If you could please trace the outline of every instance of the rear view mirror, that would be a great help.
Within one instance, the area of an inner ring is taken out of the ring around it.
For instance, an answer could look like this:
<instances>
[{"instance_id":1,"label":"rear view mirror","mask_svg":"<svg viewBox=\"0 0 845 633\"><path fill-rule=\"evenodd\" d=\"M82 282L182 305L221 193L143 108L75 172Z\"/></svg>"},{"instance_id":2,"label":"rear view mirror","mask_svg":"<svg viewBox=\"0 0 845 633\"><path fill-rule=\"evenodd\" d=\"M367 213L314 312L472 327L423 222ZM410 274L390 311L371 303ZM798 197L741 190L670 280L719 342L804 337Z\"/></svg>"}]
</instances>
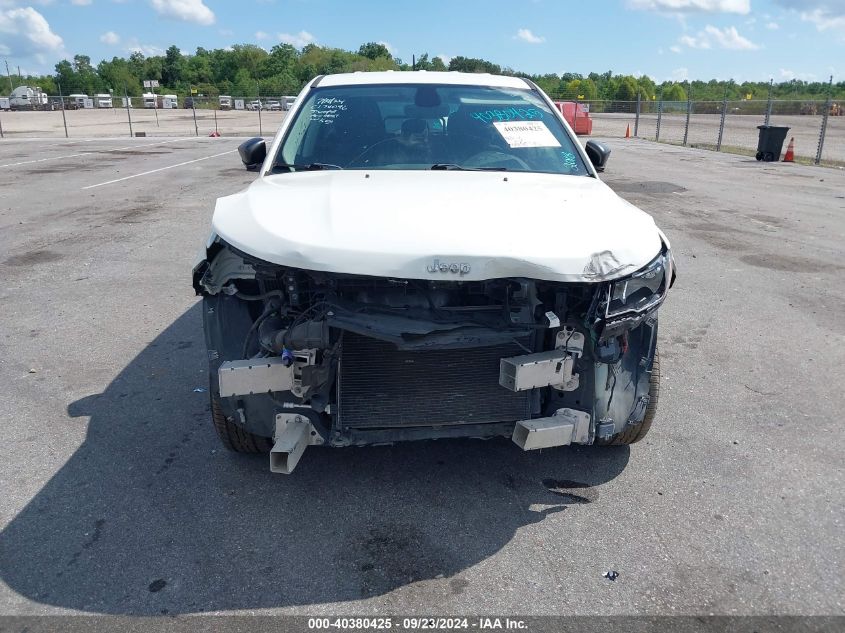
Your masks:
<instances>
[{"instance_id":1,"label":"rear view mirror","mask_svg":"<svg viewBox=\"0 0 845 633\"><path fill-rule=\"evenodd\" d=\"M241 159L247 170L254 171L259 169L266 157L266 144L264 139L260 137L256 137L248 140L239 145L238 150Z\"/></svg>"},{"instance_id":2,"label":"rear view mirror","mask_svg":"<svg viewBox=\"0 0 845 633\"><path fill-rule=\"evenodd\" d=\"M593 140L589 140L585 146L585 150L592 164L598 172L603 172L611 152L610 148L603 144Z\"/></svg>"}]
</instances>

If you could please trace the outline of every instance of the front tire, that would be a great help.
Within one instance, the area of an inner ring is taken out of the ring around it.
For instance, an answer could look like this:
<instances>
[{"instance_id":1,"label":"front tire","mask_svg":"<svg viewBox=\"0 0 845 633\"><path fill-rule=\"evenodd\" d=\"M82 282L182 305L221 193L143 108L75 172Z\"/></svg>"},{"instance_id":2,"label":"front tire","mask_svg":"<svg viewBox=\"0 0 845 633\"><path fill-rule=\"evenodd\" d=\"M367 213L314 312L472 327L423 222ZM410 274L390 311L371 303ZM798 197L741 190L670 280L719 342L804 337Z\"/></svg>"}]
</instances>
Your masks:
<instances>
[{"instance_id":1,"label":"front tire","mask_svg":"<svg viewBox=\"0 0 845 633\"><path fill-rule=\"evenodd\" d=\"M213 425L220 440L226 449L232 452L254 454L269 453L273 444L272 439L250 433L229 420L223 412L218 397L211 395L211 413Z\"/></svg>"},{"instance_id":2,"label":"front tire","mask_svg":"<svg viewBox=\"0 0 845 633\"><path fill-rule=\"evenodd\" d=\"M649 381L649 401L642 422L626 426L621 432L605 439L596 439L596 445L628 445L636 443L645 437L649 430L656 414L659 396L660 384L660 368L659 355L656 349Z\"/></svg>"}]
</instances>

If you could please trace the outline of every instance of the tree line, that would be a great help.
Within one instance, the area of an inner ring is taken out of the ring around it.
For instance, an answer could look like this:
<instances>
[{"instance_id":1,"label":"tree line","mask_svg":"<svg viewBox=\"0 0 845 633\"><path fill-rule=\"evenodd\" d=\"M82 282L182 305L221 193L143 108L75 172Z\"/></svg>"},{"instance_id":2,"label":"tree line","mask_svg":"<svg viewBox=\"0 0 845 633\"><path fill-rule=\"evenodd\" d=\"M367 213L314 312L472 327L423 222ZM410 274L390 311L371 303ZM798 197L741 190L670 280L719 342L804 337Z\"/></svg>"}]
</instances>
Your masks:
<instances>
[{"instance_id":1,"label":"tree line","mask_svg":"<svg viewBox=\"0 0 845 633\"><path fill-rule=\"evenodd\" d=\"M50 95L80 93L92 95L112 91L116 95L140 96L145 90L142 84L143 80L158 80L161 87L158 91L183 96L194 93L214 98L222 94L251 98L266 95L296 95L304 84L316 75L358 71L411 70L412 64L392 55L385 45L371 42L361 45L356 52L310 44L299 50L290 44L279 43L268 50L252 44L241 44L222 49L197 48L194 54L185 54L176 46L170 46L163 55L146 55L136 51L125 58L117 56L93 66L89 56L80 54L56 64L53 75L10 77L11 88L17 85L37 85ZM535 82L554 99L634 101L639 97L644 100L684 101L688 99L720 101L727 96L728 100L764 99L768 96L769 82L699 81L666 81L658 83L647 76L615 75L610 71L585 75L573 73L535 75L521 72L483 59L457 56L447 61L424 53L415 59L413 65L417 70L479 72L527 77ZM824 100L828 95L828 83L792 80L774 84L773 98L787 100ZM845 81L833 84L832 97L842 99L845 95Z\"/></svg>"}]
</instances>

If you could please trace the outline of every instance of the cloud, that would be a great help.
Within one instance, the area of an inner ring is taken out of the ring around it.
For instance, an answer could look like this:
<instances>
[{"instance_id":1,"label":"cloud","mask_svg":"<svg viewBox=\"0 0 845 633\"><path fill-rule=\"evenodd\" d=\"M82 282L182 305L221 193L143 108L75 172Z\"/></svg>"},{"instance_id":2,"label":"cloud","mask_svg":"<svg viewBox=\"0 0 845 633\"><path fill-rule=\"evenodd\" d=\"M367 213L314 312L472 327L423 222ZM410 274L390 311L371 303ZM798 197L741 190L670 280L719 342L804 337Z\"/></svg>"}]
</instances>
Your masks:
<instances>
[{"instance_id":1,"label":"cloud","mask_svg":"<svg viewBox=\"0 0 845 633\"><path fill-rule=\"evenodd\" d=\"M739 34L736 28L732 26L721 29L708 24L704 29L694 36L688 35L681 36L678 41L682 44L690 48L697 49L704 49L719 48L733 50L754 50L760 47Z\"/></svg>"},{"instance_id":2,"label":"cloud","mask_svg":"<svg viewBox=\"0 0 845 633\"><path fill-rule=\"evenodd\" d=\"M669 47L669 50L674 53L679 54L683 51L682 50L680 46L674 45Z\"/></svg>"},{"instance_id":3,"label":"cloud","mask_svg":"<svg viewBox=\"0 0 845 633\"><path fill-rule=\"evenodd\" d=\"M119 35L112 31L108 31L100 36L99 40L103 43L110 45L117 45L120 41Z\"/></svg>"},{"instance_id":4,"label":"cloud","mask_svg":"<svg viewBox=\"0 0 845 633\"><path fill-rule=\"evenodd\" d=\"M845 15L835 15L823 9L815 9L810 12L802 12L801 15L802 20L814 23L819 31L824 31L830 29L845 29Z\"/></svg>"},{"instance_id":5,"label":"cloud","mask_svg":"<svg viewBox=\"0 0 845 633\"><path fill-rule=\"evenodd\" d=\"M76 6L88 6L92 4L93 0L71 0L71 4L72 4Z\"/></svg>"},{"instance_id":6,"label":"cloud","mask_svg":"<svg viewBox=\"0 0 845 633\"><path fill-rule=\"evenodd\" d=\"M781 80L790 81L796 79L806 81L816 81L818 77L814 74L810 73L796 73L792 70L780 68L779 72Z\"/></svg>"},{"instance_id":7,"label":"cloud","mask_svg":"<svg viewBox=\"0 0 845 633\"><path fill-rule=\"evenodd\" d=\"M131 53L134 52L141 52L145 57L156 56L160 56L165 54L165 50L163 48L156 45L139 43L137 38L132 38L127 41L126 51Z\"/></svg>"},{"instance_id":8,"label":"cloud","mask_svg":"<svg viewBox=\"0 0 845 633\"><path fill-rule=\"evenodd\" d=\"M32 7L25 7L0 11L0 54L23 58L33 57L43 64L47 54L64 56L64 43L62 38L53 31L44 16Z\"/></svg>"},{"instance_id":9,"label":"cloud","mask_svg":"<svg viewBox=\"0 0 845 633\"><path fill-rule=\"evenodd\" d=\"M539 44L545 42L545 37L535 35L530 29L520 28L514 37L512 38L521 40L531 44Z\"/></svg>"},{"instance_id":10,"label":"cloud","mask_svg":"<svg viewBox=\"0 0 845 633\"><path fill-rule=\"evenodd\" d=\"M213 24L215 21L215 14L204 4L203 0L150 0L150 3L156 12L165 17L183 21L195 23L206 26Z\"/></svg>"},{"instance_id":11,"label":"cloud","mask_svg":"<svg viewBox=\"0 0 845 633\"><path fill-rule=\"evenodd\" d=\"M772 30L778 30L780 27L778 23L771 21L773 22L769 22L765 25L767 29Z\"/></svg>"},{"instance_id":12,"label":"cloud","mask_svg":"<svg viewBox=\"0 0 845 633\"><path fill-rule=\"evenodd\" d=\"M684 81L688 80L689 74L688 68L684 67L673 69L671 76L671 79L675 81Z\"/></svg>"},{"instance_id":13,"label":"cloud","mask_svg":"<svg viewBox=\"0 0 845 633\"><path fill-rule=\"evenodd\" d=\"M377 43L382 45L387 49L390 54L390 55L395 56L397 52L398 52L396 48L386 41L378 41Z\"/></svg>"},{"instance_id":14,"label":"cloud","mask_svg":"<svg viewBox=\"0 0 845 633\"><path fill-rule=\"evenodd\" d=\"M295 34L283 33L279 33L277 37L283 43L292 45L297 48L302 48L307 45L315 42L315 37L309 32L303 30Z\"/></svg>"},{"instance_id":15,"label":"cloud","mask_svg":"<svg viewBox=\"0 0 845 633\"><path fill-rule=\"evenodd\" d=\"M449 64L453 56L441 53L441 54L436 55L436 57L440 58L443 63L448 67Z\"/></svg>"},{"instance_id":16,"label":"cloud","mask_svg":"<svg viewBox=\"0 0 845 633\"><path fill-rule=\"evenodd\" d=\"M775 0L775 3L785 8L799 12L801 19L814 24L819 31L834 30L845 30L845 1L841 0Z\"/></svg>"},{"instance_id":17,"label":"cloud","mask_svg":"<svg viewBox=\"0 0 845 633\"><path fill-rule=\"evenodd\" d=\"M697 12L710 13L733 13L745 15L750 12L750 0L627 0L628 7L637 10L646 10L681 13L693 13Z\"/></svg>"},{"instance_id":18,"label":"cloud","mask_svg":"<svg viewBox=\"0 0 845 633\"><path fill-rule=\"evenodd\" d=\"M54 0L0 0L0 9L15 8L25 5L27 6L36 5L45 6L53 4Z\"/></svg>"},{"instance_id":19,"label":"cloud","mask_svg":"<svg viewBox=\"0 0 845 633\"><path fill-rule=\"evenodd\" d=\"M265 40L269 38L269 34L263 31L260 30L255 32L255 39L260 40Z\"/></svg>"},{"instance_id":20,"label":"cloud","mask_svg":"<svg viewBox=\"0 0 845 633\"><path fill-rule=\"evenodd\" d=\"M709 49L710 47L710 41L703 37L699 38L687 35L679 37L679 42L684 45L690 48Z\"/></svg>"}]
</instances>

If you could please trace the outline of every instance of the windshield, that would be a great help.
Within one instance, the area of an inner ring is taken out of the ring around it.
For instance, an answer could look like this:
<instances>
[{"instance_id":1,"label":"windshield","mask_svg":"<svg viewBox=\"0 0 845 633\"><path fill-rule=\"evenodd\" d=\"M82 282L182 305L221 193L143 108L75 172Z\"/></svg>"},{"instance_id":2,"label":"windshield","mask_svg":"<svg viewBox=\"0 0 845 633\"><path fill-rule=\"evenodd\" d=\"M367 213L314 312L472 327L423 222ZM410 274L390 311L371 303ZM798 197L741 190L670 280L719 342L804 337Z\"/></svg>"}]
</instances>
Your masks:
<instances>
[{"instance_id":1,"label":"windshield","mask_svg":"<svg viewBox=\"0 0 845 633\"><path fill-rule=\"evenodd\" d=\"M297 113L274 160L273 173L312 169L394 169L493 170L588 175L588 171L573 142L556 116L536 93L528 89L446 85L414 85L327 86L312 90Z\"/></svg>"}]
</instances>

